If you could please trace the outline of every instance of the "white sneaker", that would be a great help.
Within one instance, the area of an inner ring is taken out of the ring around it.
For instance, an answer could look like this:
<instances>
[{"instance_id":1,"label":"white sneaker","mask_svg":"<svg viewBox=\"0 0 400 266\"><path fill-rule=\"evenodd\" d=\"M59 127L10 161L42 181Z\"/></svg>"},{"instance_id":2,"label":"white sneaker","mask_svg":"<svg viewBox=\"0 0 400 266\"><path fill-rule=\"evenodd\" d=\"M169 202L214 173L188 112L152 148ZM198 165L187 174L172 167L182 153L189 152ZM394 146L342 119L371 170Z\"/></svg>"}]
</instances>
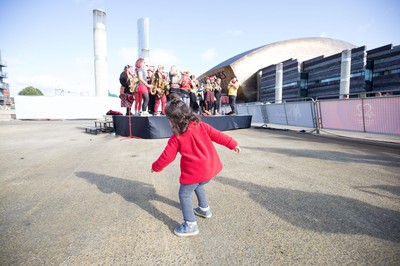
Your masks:
<instances>
[{"instance_id":1,"label":"white sneaker","mask_svg":"<svg viewBox=\"0 0 400 266\"><path fill-rule=\"evenodd\" d=\"M143 111L141 114L141 116L151 116L147 111Z\"/></svg>"}]
</instances>

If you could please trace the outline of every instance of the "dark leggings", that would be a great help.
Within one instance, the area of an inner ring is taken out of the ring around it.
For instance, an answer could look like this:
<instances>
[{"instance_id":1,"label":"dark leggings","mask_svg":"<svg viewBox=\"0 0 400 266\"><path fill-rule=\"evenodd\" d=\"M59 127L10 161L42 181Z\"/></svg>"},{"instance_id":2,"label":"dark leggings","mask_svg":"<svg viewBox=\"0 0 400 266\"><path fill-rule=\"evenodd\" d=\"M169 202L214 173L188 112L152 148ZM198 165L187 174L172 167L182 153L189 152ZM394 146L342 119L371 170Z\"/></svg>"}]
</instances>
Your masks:
<instances>
[{"instance_id":1,"label":"dark leggings","mask_svg":"<svg viewBox=\"0 0 400 266\"><path fill-rule=\"evenodd\" d=\"M142 94L143 103L142 106L142 111L146 111L149 101L149 96L148 92L146 92Z\"/></svg>"},{"instance_id":2,"label":"dark leggings","mask_svg":"<svg viewBox=\"0 0 400 266\"><path fill-rule=\"evenodd\" d=\"M236 106L236 96L229 96L229 104L232 110L232 112L233 112L237 113Z\"/></svg>"},{"instance_id":3,"label":"dark leggings","mask_svg":"<svg viewBox=\"0 0 400 266\"><path fill-rule=\"evenodd\" d=\"M215 104L215 108L214 112L220 112L220 105L221 93L219 92L215 92L215 97L216 99Z\"/></svg>"},{"instance_id":4,"label":"dark leggings","mask_svg":"<svg viewBox=\"0 0 400 266\"><path fill-rule=\"evenodd\" d=\"M207 101L207 111L211 112L213 110L215 102L213 101L209 102L211 101Z\"/></svg>"}]
</instances>

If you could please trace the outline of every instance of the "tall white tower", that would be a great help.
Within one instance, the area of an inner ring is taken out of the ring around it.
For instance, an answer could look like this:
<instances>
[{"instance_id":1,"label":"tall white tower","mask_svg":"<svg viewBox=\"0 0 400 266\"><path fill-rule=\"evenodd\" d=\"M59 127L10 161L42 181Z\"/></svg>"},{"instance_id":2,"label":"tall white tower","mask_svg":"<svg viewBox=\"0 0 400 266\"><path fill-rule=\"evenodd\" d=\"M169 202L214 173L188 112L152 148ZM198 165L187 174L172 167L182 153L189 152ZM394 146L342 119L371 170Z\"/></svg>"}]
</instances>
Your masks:
<instances>
[{"instance_id":1,"label":"tall white tower","mask_svg":"<svg viewBox=\"0 0 400 266\"><path fill-rule=\"evenodd\" d=\"M107 59L107 45L106 22L106 14L103 10L97 9L93 9L93 23L94 45L94 58L95 70L95 95L101 97L108 97L108 82Z\"/></svg>"},{"instance_id":2,"label":"tall white tower","mask_svg":"<svg viewBox=\"0 0 400 266\"><path fill-rule=\"evenodd\" d=\"M139 58L144 58L148 64L149 62L150 55L149 42L149 17L145 17L143 18L138 19L137 23L138 27L138 54Z\"/></svg>"}]
</instances>

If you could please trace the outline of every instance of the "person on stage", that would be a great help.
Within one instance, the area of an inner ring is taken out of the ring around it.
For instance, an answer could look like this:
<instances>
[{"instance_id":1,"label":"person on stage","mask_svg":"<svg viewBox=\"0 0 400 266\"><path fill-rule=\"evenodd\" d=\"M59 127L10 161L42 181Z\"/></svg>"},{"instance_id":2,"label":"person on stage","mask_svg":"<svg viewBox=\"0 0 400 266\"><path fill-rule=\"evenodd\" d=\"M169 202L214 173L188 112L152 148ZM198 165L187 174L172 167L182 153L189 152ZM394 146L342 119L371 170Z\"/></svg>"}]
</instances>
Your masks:
<instances>
[{"instance_id":1,"label":"person on stage","mask_svg":"<svg viewBox=\"0 0 400 266\"><path fill-rule=\"evenodd\" d=\"M198 88L197 87L196 98L197 103L199 106L199 110L200 114L202 114L206 112L205 95L205 84L203 83L202 82Z\"/></svg>"},{"instance_id":2,"label":"person on stage","mask_svg":"<svg viewBox=\"0 0 400 266\"><path fill-rule=\"evenodd\" d=\"M180 82L181 76L180 78L179 72L177 66L173 65L172 65L170 69L169 75L170 85L170 93L174 93L179 95L179 97L181 93L180 90Z\"/></svg>"},{"instance_id":3,"label":"person on stage","mask_svg":"<svg viewBox=\"0 0 400 266\"><path fill-rule=\"evenodd\" d=\"M212 77L207 77L206 82L205 89L206 107L206 113L207 115L211 115L214 107L214 101L215 103L214 97L215 99L214 88L214 78Z\"/></svg>"},{"instance_id":4,"label":"person on stage","mask_svg":"<svg viewBox=\"0 0 400 266\"><path fill-rule=\"evenodd\" d=\"M147 73L145 69L145 59L141 58L138 58L135 65L138 79L138 93L136 99L135 109L140 111L141 110L140 116L150 116L150 115L147 110L149 99L149 95L148 91L152 88L151 87L147 82ZM143 99L143 104L142 102Z\"/></svg>"},{"instance_id":5,"label":"person on stage","mask_svg":"<svg viewBox=\"0 0 400 266\"><path fill-rule=\"evenodd\" d=\"M149 91L149 95L148 112L152 115L154 115L154 111L155 103L156 99L155 94L151 93L153 92L153 89ZM152 66L148 66L150 67L147 67L147 82L150 86L152 84L152 80L154 76L154 70Z\"/></svg>"},{"instance_id":6,"label":"person on stage","mask_svg":"<svg viewBox=\"0 0 400 266\"><path fill-rule=\"evenodd\" d=\"M164 67L163 65L159 65L153 76L151 83L152 85L152 93L150 94L153 94L155 98L155 103L153 113L155 115L165 115L166 96L165 91L166 93L166 86L170 85L166 83L169 82L164 72L163 73ZM161 112L159 112L160 102L161 104Z\"/></svg>"},{"instance_id":7,"label":"person on stage","mask_svg":"<svg viewBox=\"0 0 400 266\"><path fill-rule=\"evenodd\" d=\"M189 71L181 72L182 76L179 84L180 86L181 97L183 101L189 108L190 106L190 98L191 84L192 86L191 80L189 76Z\"/></svg>"},{"instance_id":8,"label":"person on stage","mask_svg":"<svg viewBox=\"0 0 400 266\"><path fill-rule=\"evenodd\" d=\"M198 80L197 80L195 75L190 75L191 82L190 99L190 106L196 114L198 114L200 110L200 107L198 102L197 101L197 95L198 89L200 85Z\"/></svg>"},{"instance_id":9,"label":"person on stage","mask_svg":"<svg viewBox=\"0 0 400 266\"><path fill-rule=\"evenodd\" d=\"M121 99L121 107L126 107L126 115L132 115L131 111L132 105L134 101L133 93L131 90L133 83L134 76L132 72L132 68L130 65L126 65L123 71L120 75L119 80L121 85L119 98Z\"/></svg>"},{"instance_id":10,"label":"person on stage","mask_svg":"<svg viewBox=\"0 0 400 266\"><path fill-rule=\"evenodd\" d=\"M240 85L238 81L236 76L233 76L227 87L228 91L229 103L231 110L227 115L233 115L237 114L236 101L237 94L237 90L238 90Z\"/></svg>"},{"instance_id":11,"label":"person on stage","mask_svg":"<svg viewBox=\"0 0 400 266\"><path fill-rule=\"evenodd\" d=\"M215 102L214 115L218 115L220 114L221 96L222 87L221 86L221 79L219 78L218 77L215 81L214 92L215 98Z\"/></svg>"}]
</instances>

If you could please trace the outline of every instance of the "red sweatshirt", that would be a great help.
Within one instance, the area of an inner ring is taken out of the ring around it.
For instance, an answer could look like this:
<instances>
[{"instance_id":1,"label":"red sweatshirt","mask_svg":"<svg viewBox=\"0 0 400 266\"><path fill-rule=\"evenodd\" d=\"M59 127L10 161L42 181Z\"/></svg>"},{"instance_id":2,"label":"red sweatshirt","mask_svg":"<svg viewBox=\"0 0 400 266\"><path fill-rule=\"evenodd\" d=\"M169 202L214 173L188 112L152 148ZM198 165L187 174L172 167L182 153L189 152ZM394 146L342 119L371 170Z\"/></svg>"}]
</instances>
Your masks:
<instances>
[{"instance_id":1,"label":"red sweatshirt","mask_svg":"<svg viewBox=\"0 0 400 266\"><path fill-rule=\"evenodd\" d=\"M201 123L192 122L189 126L187 131L179 136L173 135L170 138L164 150L160 156L152 165L153 171L158 172L162 171L167 166L175 160L178 151L181 155L180 167L181 169L180 184L194 184L208 180L216 176L222 169L222 164L213 143L214 142L233 150L238 144L233 138L215 129L206 123L200 122Z\"/></svg>"}]
</instances>

